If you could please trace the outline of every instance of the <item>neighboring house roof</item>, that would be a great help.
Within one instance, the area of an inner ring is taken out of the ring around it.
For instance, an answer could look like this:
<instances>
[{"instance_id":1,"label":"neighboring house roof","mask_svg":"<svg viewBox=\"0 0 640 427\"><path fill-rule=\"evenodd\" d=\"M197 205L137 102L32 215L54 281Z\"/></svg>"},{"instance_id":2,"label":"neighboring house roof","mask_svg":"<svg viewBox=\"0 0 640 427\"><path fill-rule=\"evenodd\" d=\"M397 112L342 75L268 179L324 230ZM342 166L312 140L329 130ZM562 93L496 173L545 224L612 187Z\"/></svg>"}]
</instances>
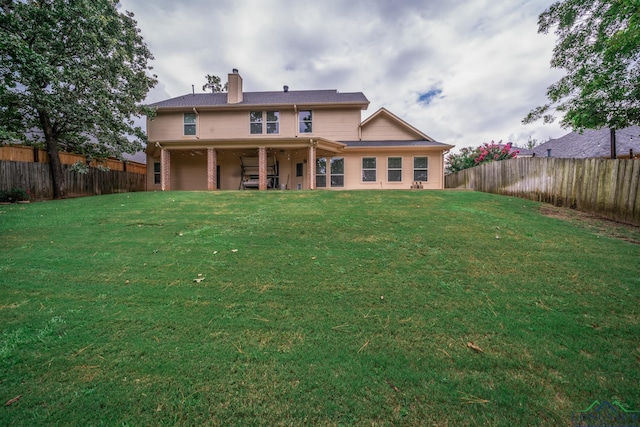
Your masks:
<instances>
[{"instance_id":1,"label":"neighboring house roof","mask_svg":"<svg viewBox=\"0 0 640 427\"><path fill-rule=\"evenodd\" d=\"M122 155L123 159L130 162L134 162L138 163L145 164L147 159L146 152L142 151L139 151L134 154L122 153Z\"/></svg>"},{"instance_id":2,"label":"neighboring house roof","mask_svg":"<svg viewBox=\"0 0 640 427\"><path fill-rule=\"evenodd\" d=\"M367 105L370 103L363 93L359 92L349 93L341 93L336 90L308 90L306 91L297 91L243 92L243 101L237 104L228 104L228 93L205 93L189 94L151 104L148 107L163 108L180 108L230 106L291 105L344 104L360 104Z\"/></svg>"},{"instance_id":3,"label":"neighboring house roof","mask_svg":"<svg viewBox=\"0 0 640 427\"><path fill-rule=\"evenodd\" d=\"M513 146L513 149L518 151L517 157L532 157L533 155L534 154L532 149L523 148L519 147Z\"/></svg>"},{"instance_id":4,"label":"neighboring house roof","mask_svg":"<svg viewBox=\"0 0 640 427\"><path fill-rule=\"evenodd\" d=\"M573 132L556 139L552 139L530 150L538 157L575 158L606 158L610 157L610 130L607 128L596 130L585 130L583 133ZM640 126L634 126L622 129L616 131L616 156L628 156L630 151L633 150L634 155L640 153Z\"/></svg>"}]
</instances>

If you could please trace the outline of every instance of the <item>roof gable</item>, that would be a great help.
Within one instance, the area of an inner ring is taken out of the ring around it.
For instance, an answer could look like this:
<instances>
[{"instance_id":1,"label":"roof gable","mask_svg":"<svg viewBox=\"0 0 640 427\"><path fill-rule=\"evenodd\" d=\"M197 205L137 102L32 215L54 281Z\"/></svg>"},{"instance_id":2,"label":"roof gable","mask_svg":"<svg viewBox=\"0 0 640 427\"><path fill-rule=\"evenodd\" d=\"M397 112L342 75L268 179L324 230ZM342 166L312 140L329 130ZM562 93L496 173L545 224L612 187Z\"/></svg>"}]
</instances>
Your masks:
<instances>
[{"instance_id":1,"label":"roof gable","mask_svg":"<svg viewBox=\"0 0 640 427\"><path fill-rule=\"evenodd\" d=\"M361 123L362 135L362 140L418 140L435 141L435 140L406 122L383 107L377 111Z\"/></svg>"}]
</instances>

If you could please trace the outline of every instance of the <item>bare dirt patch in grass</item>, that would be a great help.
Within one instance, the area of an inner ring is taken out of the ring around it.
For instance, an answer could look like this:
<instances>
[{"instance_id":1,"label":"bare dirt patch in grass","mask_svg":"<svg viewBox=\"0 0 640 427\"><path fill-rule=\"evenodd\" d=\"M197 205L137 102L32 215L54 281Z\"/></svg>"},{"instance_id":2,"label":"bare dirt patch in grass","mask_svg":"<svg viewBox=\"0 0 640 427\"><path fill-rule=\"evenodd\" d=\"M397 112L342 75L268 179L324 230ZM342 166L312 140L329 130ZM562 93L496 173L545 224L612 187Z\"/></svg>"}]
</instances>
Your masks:
<instances>
[{"instance_id":1,"label":"bare dirt patch in grass","mask_svg":"<svg viewBox=\"0 0 640 427\"><path fill-rule=\"evenodd\" d=\"M545 216L564 220L590 231L594 234L613 238L640 245L640 227L622 223L598 217L591 214L571 209L546 204L540 207L540 213Z\"/></svg>"}]
</instances>

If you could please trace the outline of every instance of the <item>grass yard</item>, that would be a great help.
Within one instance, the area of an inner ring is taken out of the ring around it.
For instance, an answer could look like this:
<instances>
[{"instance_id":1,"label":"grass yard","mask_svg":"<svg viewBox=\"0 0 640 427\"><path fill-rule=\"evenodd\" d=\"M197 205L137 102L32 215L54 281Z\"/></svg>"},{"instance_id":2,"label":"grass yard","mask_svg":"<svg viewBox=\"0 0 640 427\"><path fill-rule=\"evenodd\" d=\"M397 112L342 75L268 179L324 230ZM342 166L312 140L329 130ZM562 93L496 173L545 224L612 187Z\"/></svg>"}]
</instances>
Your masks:
<instances>
[{"instance_id":1,"label":"grass yard","mask_svg":"<svg viewBox=\"0 0 640 427\"><path fill-rule=\"evenodd\" d=\"M453 191L180 192L124 194L0 207L0 426L58 425L166 426L183 425L267 426L286 425L528 426L571 425L572 415L597 400L620 401L628 410L640 410L640 244L640 232L632 230L622 240L580 222L541 215L542 204L489 194Z\"/></svg>"}]
</instances>

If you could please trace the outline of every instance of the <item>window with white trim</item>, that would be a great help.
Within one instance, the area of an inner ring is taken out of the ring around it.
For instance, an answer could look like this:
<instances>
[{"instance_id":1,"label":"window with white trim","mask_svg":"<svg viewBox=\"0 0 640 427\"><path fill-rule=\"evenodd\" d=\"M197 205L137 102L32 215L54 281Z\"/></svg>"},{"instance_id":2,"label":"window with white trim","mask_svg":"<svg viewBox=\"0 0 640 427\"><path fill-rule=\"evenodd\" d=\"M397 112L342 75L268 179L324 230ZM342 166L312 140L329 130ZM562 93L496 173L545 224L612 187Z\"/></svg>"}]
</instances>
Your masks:
<instances>
[{"instance_id":1,"label":"window with white trim","mask_svg":"<svg viewBox=\"0 0 640 427\"><path fill-rule=\"evenodd\" d=\"M279 134L279 111L252 111L250 114L250 134L261 134L265 133L265 123L266 125L266 134Z\"/></svg>"},{"instance_id":2,"label":"window with white trim","mask_svg":"<svg viewBox=\"0 0 640 427\"><path fill-rule=\"evenodd\" d=\"M376 173L376 165L377 161L376 157L362 157L362 182L375 182L377 178Z\"/></svg>"},{"instance_id":3,"label":"window with white trim","mask_svg":"<svg viewBox=\"0 0 640 427\"><path fill-rule=\"evenodd\" d=\"M331 158L330 165L331 187L344 187L344 158Z\"/></svg>"},{"instance_id":4,"label":"window with white trim","mask_svg":"<svg viewBox=\"0 0 640 427\"><path fill-rule=\"evenodd\" d=\"M428 157L414 157L413 180L420 182L428 182Z\"/></svg>"},{"instance_id":5,"label":"window with white trim","mask_svg":"<svg viewBox=\"0 0 640 427\"><path fill-rule=\"evenodd\" d=\"M191 136L196 135L196 114L194 113L184 113L183 119L184 131L184 135L187 136Z\"/></svg>"},{"instance_id":6,"label":"window with white trim","mask_svg":"<svg viewBox=\"0 0 640 427\"><path fill-rule=\"evenodd\" d=\"M279 134L279 111L266 111L266 126L267 134Z\"/></svg>"},{"instance_id":7,"label":"window with white trim","mask_svg":"<svg viewBox=\"0 0 640 427\"><path fill-rule=\"evenodd\" d=\"M154 184L161 184L161 163L159 162L154 162L153 165L154 180Z\"/></svg>"},{"instance_id":8,"label":"window with white trim","mask_svg":"<svg viewBox=\"0 0 640 427\"><path fill-rule=\"evenodd\" d=\"M327 177L327 158L316 158L316 187L326 187Z\"/></svg>"},{"instance_id":9,"label":"window with white trim","mask_svg":"<svg viewBox=\"0 0 640 427\"><path fill-rule=\"evenodd\" d=\"M251 111L250 114L250 134L263 134L263 111Z\"/></svg>"},{"instance_id":10,"label":"window with white trim","mask_svg":"<svg viewBox=\"0 0 640 427\"><path fill-rule=\"evenodd\" d=\"M299 133L312 133L313 126L312 125L312 111L308 110L303 110L298 112L299 128Z\"/></svg>"},{"instance_id":11,"label":"window with white trim","mask_svg":"<svg viewBox=\"0 0 640 427\"><path fill-rule=\"evenodd\" d=\"M388 157L388 163L387 168L388 176L387 178L388 182L402 182L402 157Z\"/></svg>"}]
</instances>

